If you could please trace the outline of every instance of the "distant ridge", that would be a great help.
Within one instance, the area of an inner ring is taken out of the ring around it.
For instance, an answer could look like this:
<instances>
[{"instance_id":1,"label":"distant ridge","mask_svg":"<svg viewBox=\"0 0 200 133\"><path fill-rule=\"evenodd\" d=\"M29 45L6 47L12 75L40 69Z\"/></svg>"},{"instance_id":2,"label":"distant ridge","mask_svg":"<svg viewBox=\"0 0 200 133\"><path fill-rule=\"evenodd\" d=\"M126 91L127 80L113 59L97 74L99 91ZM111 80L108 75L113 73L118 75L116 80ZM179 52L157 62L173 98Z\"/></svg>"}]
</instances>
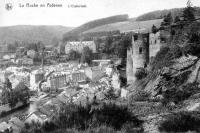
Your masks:
<instances>
[{"instance_id":1,"label":"distant ridge","mask_svg":"<svg viewBox=\"0 0 200 133\"><path fill-rule=\"evenodd\" d=\"M183 13L184 8L175 8L171 9L161 10L154 11L147 13L146 13L142 15L137 17L136 20L137 21L143 21L152 20L165 18L163 17L168 14L170 11L171 13L173 18L175 18L177 16L182 16L182 11ZM195 11L195 16L200 16L200 7L194 7Z\"/></svg>"},{"instance_id":2,"label":"distant ridge","mask_svg":"<svg viewBox=\"0 0 200 133\"><path fill-rule=\"evenodd\" d=\"M82 33L93 28L104 25L113 23L127 21L129 19L127 14L125 15L118 15L105 18L99 19L92 21L91 21L80 26L74 29L69 32L68 32L63 35L63 39L64 41L71 37L75 36L79 36Z\"/></svg>"},{"instance_id":3,"label":"distant ridge","mask_svg":"<svg viewBox=\"0 0 200 133\"><path fill-rule=\"evenodd\" d=\"M137 30L141 29L145 29L145 31L151 31L152 26L155 25L157 27L159 27L162 21L162 19L156 19L156 20L140 21L133 21L131 20L123 22L119 22L105 25L94 28L84 32L83 34L91 33L96 32L108 31L112 31L119 30L121 32L125 32Z\"/></svg>"},{"instance_id":4,"label":"distant ridge","mask_svg":"<svg viewBox=\"0 0 200 133\"><path fill-rule=\"evenodd\" d=\"M3 45L7 43L14 43L15 41L19 42L28 43L36 42L40 41L46 45L52 45L62 38L63 33L65 33L73 29L74 28L69 27L59 26L47 26L41 25L37 26L29 25L18 25L14 26L0 27L0 45Z\"/></svg>"}]
</instances>

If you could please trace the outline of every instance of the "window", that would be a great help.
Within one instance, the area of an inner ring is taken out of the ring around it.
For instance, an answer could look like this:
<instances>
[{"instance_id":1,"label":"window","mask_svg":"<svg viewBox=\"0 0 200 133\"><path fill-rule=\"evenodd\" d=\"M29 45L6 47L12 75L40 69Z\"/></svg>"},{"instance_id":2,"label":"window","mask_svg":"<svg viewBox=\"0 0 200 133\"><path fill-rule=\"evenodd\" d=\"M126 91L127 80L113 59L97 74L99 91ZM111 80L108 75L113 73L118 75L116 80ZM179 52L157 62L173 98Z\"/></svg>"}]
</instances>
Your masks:
<instances>
[{"instance_id":1,"label":"window","mask_svg":"<svg viewBox=\"0 0 200 133\"><path fill-rule=\"evenodd\" d=\"M134 41L137 41L138 39L138 35L134 35Z\"/></svg>"},{"instance_id":2,"label":"window","mask_svg":"<svg viewBox=\"0 0 200 133\"><path fill-rule=\"evenodd\" d=\"M142 47L139 47L139 54L142 54Z\"/></svg>"},{"instance_id":3,"label":"window","mask_svg":"<svg viewBox=\"0 0 200 133\"><path fill-rule=\"evenodd\" d=\"M155 45L157 42L157 40L155 40Z\"/></svg>"}]
</instances>

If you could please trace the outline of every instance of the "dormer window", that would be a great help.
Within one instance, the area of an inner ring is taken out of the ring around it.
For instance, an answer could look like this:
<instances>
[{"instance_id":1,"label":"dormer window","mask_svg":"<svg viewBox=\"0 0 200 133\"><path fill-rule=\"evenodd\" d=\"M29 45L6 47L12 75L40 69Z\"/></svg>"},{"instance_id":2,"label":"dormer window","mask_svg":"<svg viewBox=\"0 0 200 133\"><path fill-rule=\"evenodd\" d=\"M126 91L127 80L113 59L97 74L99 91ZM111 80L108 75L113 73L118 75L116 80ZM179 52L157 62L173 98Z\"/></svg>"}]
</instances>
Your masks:
<instances>
[{"instance_id":1,"label":"dormer window","mask_svg":"<svg viewBox=\"0 0 200 133\"><path fill-rule=\"evenodd\" d=\"M142 54L142 49L143 51L142 47L139 47L139 54Z\"/></svg>"}]
</instances>

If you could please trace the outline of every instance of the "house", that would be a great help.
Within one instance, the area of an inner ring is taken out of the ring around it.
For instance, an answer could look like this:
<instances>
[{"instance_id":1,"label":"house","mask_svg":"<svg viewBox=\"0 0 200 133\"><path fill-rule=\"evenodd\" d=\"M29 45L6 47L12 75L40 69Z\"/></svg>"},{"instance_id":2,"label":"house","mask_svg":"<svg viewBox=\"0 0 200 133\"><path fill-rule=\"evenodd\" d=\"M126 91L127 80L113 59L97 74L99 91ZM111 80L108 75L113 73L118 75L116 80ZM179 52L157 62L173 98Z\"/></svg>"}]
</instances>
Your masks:
<instances>
[{"instance_id":1,"label":"house","mask_svg":"<svg viewBox=\"0 0 200 133\"><path fill-rule=\"evenodd\" d=\"M119 72L114 72L112 76L112 79L111 83L113 88L116 89L120 89L121 85L120 76Z\"/></svg>"},{"instance_id":2,"label":"house","mask_svg":"<svg viewBox=\"0 0 200 133\"><path fill-rule=\"evenodd\" d=\"M34 50L28 50L27 52L27 56L31 58L34 58L36 54L36 51Z\"/></svg>"},{"instance_id":3,"label":"house","mask_svg":"<svg viewBox=\"0 0 200 133\"><path fill-rule=\"evenodd\" d=\"M99 81L97 80L101 79L101 76L102 78L105 74L105 72L99 67L89 67L85 69L85 74L90 80L95 81Z\"/></svg>"},{"instance_id":4,"label":"house","mask_svg":"<svg viewBox=\"0 0 200 133\"><path fill-rule=\"evenodd\" d=\"M72 81L74 83L76 83L86 81L86 76L84 72L76 71L78 72L73 72L71 76L72 76L71 82Z\"/></svg>"},{"instance_id":5,"label":"house","mask_svg":"<svg viewBox=\"0 0 200 133\"><path fill-rule=\"evenodd\" d=\"M109 65L109 66L105 68L105 71L109 78L110 76L111 78L112 73L113 75L114 69L112 65Z\"/></svg>"},{"instance_id":6,"label":"house","mask_svg":"<svg viewBox=\"0 0 200 133\"><path fill-rule=\"evenodd\" d=\"M43 123L49 120L49 118L47 114L43 114L43 113L39 111L35 111L35 112L30 113L27 117L25 121L25 123L32 123L33 121L41 123Z\"/></svg>"},{"instance_id":7,"label":"house","mask_svg":"<svg viewBox=\"0 0 200 133\"><path fill-rule=\"evenodd\" d=\"M8 55L4 55L3 58L5 60L9 60L10 58L10 56Z\"/></svg>"},{"instance_id":8,"label":"house","mask_svg":"<svg viewBox=\"0 0 200 133\"><path fill-rule=\"evenodd\" d=\"M36 90L39 82L43 80L44 78L44 76L45 74L43 70L36 70L32 71L32 73L30 75L30 89L32 90Z\"/></svg>"},{"instance_id":9,"label":"house","mask_svg":"<svg viewBox=\"0 0 200 133\"><path fill-rule=\"evenodd\" d=\"M94 66L99 66L104 67L102 66L107 66L113 62L110 60L105 60L107 59L103 60L92 60L93 67Z\"/></svg>"},{"instance_id":10,"label":"house","mask_svg":"<svg viewBox=\"0 0 200 133\"><path fill-rule=\"evenodd\" d=\"M60 74L62 75L55 75L50 77L50 87L52 90L56 90L60 88L62 88L66 86L66 75L64 74Z\"/></svg>"},{"instance_id":11,"label":"house","mask_svg":"<svg viewBox=\"0 0 200 133\"><path fill-rule=\"evenodd\" d=\"M129 92L129 91L123 88L121 90L121 98L125 98L126 99Z\"/></svg>"},{"instance_id":12,"label":"house","mask_svg":"<svg viewBox=\"0 0 200 133\"><path fill-rule=\"evenodd\" d=\"M53 51L47 50L49 51L44 51L44 56L47 57L55 57L56 55L55 51Z\"/></svg>"},{"instance_id":13,"label":"house","mask_svg":"<svg viewBox=\"0 0 200 133\"><path fill-rule=\"evenodd\" d=\"M56 105L52 106L48 104L46 104L44 105L37 110L33 112L28 115L25 121L27 123L31 123L33 121L41 123L43 123L50 120L55 112L57 112L57 108L54 106Z\"/></svg>"},{"instance_id":14,"label":"house","mask_svg":"<svg viewBox=\"0 0 200 133\"><path fill-rule=\"evenodd\" d=\"M20 65L33 65L34 64L33 59L25 57L21 57L23 58L18 58L16 61L17 64Z\"/></svg>"}]
</instances>

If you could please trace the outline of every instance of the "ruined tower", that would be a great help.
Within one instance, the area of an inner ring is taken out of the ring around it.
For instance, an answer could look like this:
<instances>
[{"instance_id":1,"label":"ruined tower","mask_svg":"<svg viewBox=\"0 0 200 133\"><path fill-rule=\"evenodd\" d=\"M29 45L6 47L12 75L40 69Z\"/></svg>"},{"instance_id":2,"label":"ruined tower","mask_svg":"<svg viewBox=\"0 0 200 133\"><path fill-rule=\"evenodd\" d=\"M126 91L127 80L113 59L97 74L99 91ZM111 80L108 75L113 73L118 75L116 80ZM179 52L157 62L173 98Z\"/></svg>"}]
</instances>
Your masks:
<instances>
[{"instance_id":1,"label":"ruined tower","mask_svg":"<svg viewBox=\"0 0 200 133\"><path fill-rule=\"evenodd\" d=\"M132 38L132 49L131 47L128 51L127 49L127 70L126 68L127 76L127 83L129 84L135 81L136 79L135 74L138 69L142 68L146 68L149 62L149 33L137 33L139 34L134 34ZM132 62L132 66L131 64ZM132 67L132 71L131 69Z\"/></svg>"}]
</instances>

